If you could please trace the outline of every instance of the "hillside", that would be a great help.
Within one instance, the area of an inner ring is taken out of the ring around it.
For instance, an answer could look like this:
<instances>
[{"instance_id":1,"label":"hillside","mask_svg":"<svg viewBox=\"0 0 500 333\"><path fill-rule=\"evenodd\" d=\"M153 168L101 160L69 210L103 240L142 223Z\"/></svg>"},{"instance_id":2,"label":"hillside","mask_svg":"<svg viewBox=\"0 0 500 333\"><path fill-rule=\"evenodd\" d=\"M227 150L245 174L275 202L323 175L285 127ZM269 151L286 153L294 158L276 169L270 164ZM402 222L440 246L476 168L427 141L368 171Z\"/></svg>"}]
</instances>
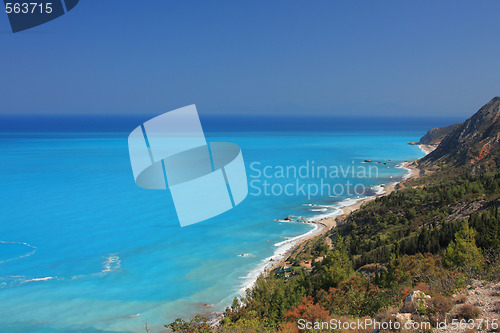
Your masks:
<instances>
[{"instance_id":1,"label":"hillside","mask_svg":"<svg viewBox=\"0 0 500 333\"><path fill-rule=\"evenodd\" d=\"M454 124L447 126L438 128L434 128L430 130L420 139L418 143L420 144L429 145L439 145L444 138L453 131L461 125L459 124Z\"/></svg>"},{"instance_id":2,"label":"hillside","mask_svg":"<svg viewBox=\"0 0 500 333\"><path fill-rule=\"evenodd\" d=\"M444 137L438 147L431 153L426 156L420 161L422 166L439 165L443 165L450 164L455 166L470 165L482 161L481 165L484 165L488 170L496 169L499 164L500 130L500 97L495 97L470 118L457 126L450 133Z\"/></svg>"}]
</instances>

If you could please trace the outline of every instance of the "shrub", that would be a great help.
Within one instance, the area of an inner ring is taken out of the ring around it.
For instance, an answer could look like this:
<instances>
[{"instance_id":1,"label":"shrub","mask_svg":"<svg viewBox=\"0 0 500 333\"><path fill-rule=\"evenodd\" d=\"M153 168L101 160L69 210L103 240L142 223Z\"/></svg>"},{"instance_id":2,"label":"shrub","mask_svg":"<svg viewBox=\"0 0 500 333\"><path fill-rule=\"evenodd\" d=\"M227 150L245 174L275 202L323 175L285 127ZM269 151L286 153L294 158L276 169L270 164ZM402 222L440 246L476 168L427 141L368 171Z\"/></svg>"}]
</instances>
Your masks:
<instances>
[{"instance_id":1,"label":"shrub","mask_svg":"<svg viewBox=\"0 0 500 333\"><path fill-rule=\"evenodd\" d=\"M430 310L435 313L441 314L445 314L449 312L452 309L453 305L453 301L451 298L439 295L428 301L428 305Z\"/></svg>"},{"instance_id":2,"label":"shrub","mask_svg":"<svg viewBox=\"0 0 500 333\"><path fill-rule=\"evenodd\" d=\"M405 302L401 308L400 311L402 313L410 313L414 314L418 313L418 305L413 302Z\"/></svg>"},{"instance_id":3,"label":"shrub","mask_svg":"<svg viewBox=\"0 0 500 333\"><path fill-rule=\"evenodd\" d=\"M442 322L446 319L446 315L453 307L454 303L452 299L444 296L438 295L427 302L428 306L427 311L429 318L429 320L434 327L438 322Z\"/></svg>"},{"instance_id":4,"label":"shrub","mask_svg":"<svg viewBox=\"0 0 500 333\"><path fill-rule=\"evenodd\" d=\"M419 282L413 289L414 291L418 290L426 294L430 294L431 292L429 285L423 282Z\"/></svg>"},{"instance_id":5,"label":"shrub","mask_svg":"<svg viewBox=\"0 0 500 333\"><path fill-rule=\"evenodd\" d=\"M500 313L500 301L496 301L494 305L492 311L496 313Z\"/></svg>"},{"instance_id":6,"label":"shrub","mask_svg":"<svg viewBox=\"0 0 500 333\"><path fill-rule=\"evenodd\" d=\"M455 315L456 319L463 319L467 320L474 319L478 318L481 313L481 310L477 307L473 306L469 304L464 304L457 307L456 313Z\"/></svg>"},{"instance_id":7,"label":"shrub","mask_svg":"<svg viewBox=\"0 0 500 333\"><path fill-rule=\"evenodd\" d=\"M305 319L311 322L322 321L329 321L329 312L325 309L319 304L314 303L313 299L309 296L310 297L303 297L302 301L296 306L289 310L285 315L287 321L292 322L296 322L300 319Z\"/></svg>"},{"instance_id":8,"label":"shrub","mask_svg":"<svg viewBox=\"0 0 500 333\"><path fill-rule=\"evenodd\" d=\"M399 312L397 308L390 307L378 313L375 317L375 318L377 321L378 322L387 322L391 321L394 322L395 320L395 314Z\"/></svg>"}]
</instances>

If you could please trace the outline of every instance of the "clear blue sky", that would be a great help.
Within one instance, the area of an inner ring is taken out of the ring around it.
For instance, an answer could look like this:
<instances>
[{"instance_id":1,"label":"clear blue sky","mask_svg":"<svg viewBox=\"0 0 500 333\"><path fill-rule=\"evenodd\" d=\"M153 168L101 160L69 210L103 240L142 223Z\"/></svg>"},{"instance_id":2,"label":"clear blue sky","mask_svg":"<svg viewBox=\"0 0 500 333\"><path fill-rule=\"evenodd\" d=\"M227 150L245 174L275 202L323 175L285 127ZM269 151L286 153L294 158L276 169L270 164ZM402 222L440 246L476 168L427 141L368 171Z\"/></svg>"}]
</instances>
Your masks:
<instances>
[{"instance_id":1,"label":"clear blue sky","mask_svg":"<svg viewBox=\"0 0 500 333\"><path fill-rule=\"evenodd\" d=\"M30 31L11 34L6 14L0 13L1 72L0 79L0 113L127 114L144 113L153 114L194 103L205 113L271 113L370 114L407 114L468 116L500 92L500 1L385 1L290 1L263 1L83 0L70 13Z\"/></svg>"}]
</instances>

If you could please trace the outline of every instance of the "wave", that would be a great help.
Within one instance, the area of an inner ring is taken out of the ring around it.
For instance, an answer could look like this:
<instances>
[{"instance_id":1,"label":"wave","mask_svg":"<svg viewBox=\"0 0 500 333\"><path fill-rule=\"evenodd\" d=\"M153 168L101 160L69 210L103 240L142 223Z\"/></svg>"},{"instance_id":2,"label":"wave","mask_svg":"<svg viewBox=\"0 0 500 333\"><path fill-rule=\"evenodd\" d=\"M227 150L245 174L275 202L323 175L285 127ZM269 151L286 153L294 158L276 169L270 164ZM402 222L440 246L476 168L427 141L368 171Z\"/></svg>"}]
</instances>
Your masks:
<instances>
[{"instance_id":1,"label":"wave","mask_svg":"<svg viewBox=\"0 0 500 333\"><path fill-rule=\"evenodd\" d=\"M418 145L419 149L426 155L427 155L431 152L427 150L424 148L424 145Z\"/></svg>"},{"instance_id":2,"label":"wave","mask_svg":"<svg viewBox=\"0 0 500 333\"><path fill-rule=\"evenodd\" d=\"M357 197L353 198L347 198L332 205L316 205L314 206L332 208L334 209L328 212L329 213L315 215L307 220L309 222L316 222L326 218L330 218L338 216L343 214L343 207L351 206L361 200L365 199L365 197ZM321 210L322 211L328 211L328 209L324 209L326 210ZM310 211L316 211L311 209Z\"/></svg>"},{"instance_id":3,"label":"wave","mask_svg":"<svg viewBox=\"0 0 500 333\"><path fill-rule=\"evenodd\" d=\"M79 275L75 275L71 276L71 279L79 279L89 277L98 276L102 276L113 271L115 271L121 269L121 259L116 255L110 255L106 257L105 256L103 263L102 262L103 267L101 271L95 273Z\"/></svg>"},{"instance_id":4,"label":"wave","mask_svg":"<svg viewBox=\"0 0 500 333\"><path fill-rule=\"evenodd\" d=\"M324 219L329 218L335 217L343 214L343 210L341 208L337 208L332 211L324 214L319 214L312 217L307 220L307 222L316 222Z\"/></svg>"},{"instance_id":5,"label":"wave","mask_svg":"<svg viewBox=\"0 0 500 333\"><path fill-rule=\"evenodd\" d=\"M47 281L57 279L59 278L57 276L53 277L51 276L47 276L49 277L35 278L27 279L20 282L20 285L23 284L31 282L38 282Z\"/></svg>"},{"instance_id":6,"label":"wave","mask_svg":"<svg viewBox=\"0 0 500 333\"><path fill-rule=\"evenodd\" d=\"M103 262L104 266L103 270L101 270L101 273L107 273L112 271L119 270L121 267L121 261L119 257L115 255L111 255L111 256L106 257L104 263Z\"/></svg>"},{"instance_id":7,"label":"wave","mask_svg":"<svg viewBox=\"0 0 500 333\"><path fill-rule=\"evenodd\" d=\"M7 288L20 286L28 283L35 282L42 282L51 280L55 280L60 279L56 276L51 276L36 278L28 278L24 276L8 276L4 277L0 277L0 280L6 280L11 282L8 282L4 281L0 283L0 288Z\"/></svg>"},{"instance_id":8,"label":"wave","mask_svg":"<svg viewBox=\"0 0 500 333\"><path fill-rule=\"evenodd\" d=\"M317 204L308 203L306 204L302 204L302 206L317 207L327 208L336 207L336 205Z\"/></svg>"},{"instance_id":9,"label":"wave","mask_svg":"<svg viewBox=\"0 0 500 333\"><path fill-rule=\"evenodd\" d=\"M365 197L358 197L354 198L347 198L342 201L341 200L338 204L341 208L353 205L360 201L365 199Z\"/></svg>"},{"instance_id":10,"label":"wave","mask_svg":"<svg viewBox=\"0 0 500 333\"><path fill-rule=\"evenodd\" d=\"M311 224L315 227L313 229L303 234L293 237L287 239L281 242L274 244L277 247L281 247L287 244L294 243L306 237L311 236L317 233L322 227L321 227L317 224Z\"/></svg>"},{"instance_id":11,"label":"wave","mask_svg":"<svg viewBox=\"0 0 500 333\"><path fill-rule=\"evenodd\" d=\"M374 185L376 186L372 186L371 188L375 193L375 195L381 195L385 193L386 193L385 188L381 185Z\"/></svg>"},{"instance_id":12,"label":"wave","mask_svg":"<svg viewBox=\"0 0 500 333\"><path fill-rule=\"evenodd\" d=\"M38 248L36 246L29 244L25 242L4 241L3 241L0 241L0 244L10 244L23 245L32 249L30 252L23 255L18 256L10 258L0 261L0 264L15 260L16 260L28 257L32 255L36 252Z\"/></svg>"},{"instance_id":13,"label":"wave","mask_svg":"<svg viewBox=\"0 0 500 333\"><path fill-rule=\"evenodd\" d=\"M264 259L253 269L245 276L239 277L244 280L238 292L242 296L244 296L247 289L249 289L253 287L258 277L264 272L265 272L274 265L275 262L281 260L286 256L288 251L294 247L296 243L306 237L312 236L316 234L324 227L317 224L311 224L313 229L301 235L287 239L287 240L274 244L278 248L274 251L273 255Z\"/></svg>"},{"instance_id":14,"label":"wave","mask_svg":"<svg viewBox=\"0 0 500 333\"><path fill-rule=\"evenodd\" d=\"M40 282L52 280L64 280L64 277L52 276L29 278L24 277L26 276L8 276L4 277L0 277L0 280L6 280L10 282L4 281L0 283L0 288L16 287L25 284L33 282ZM95 273L79 275L75 275L70 277L72 279L77 279L95 276L102 276L110 272L118 270L121 268L121 262L120 258L116 255L111 255L106 257L103 263L103 267L101 271ZM1 243L7 243L2 241ZM28 244L22 243L24 245Z\"/></svg>"},{"instance_id":15,"label":"wave","mask_svg":"<svg viewBox=\"0 0 500 333\"><path fill-rule=\"evenodd\" d=\"M407 172L406 174L402 176L402 181L404 181L408 179L412 176L413 172L413 170L409 168L406 167L407 163L408 162L402 162L404 163L397 164L396 167L397 168L406 170Z\"/></svg>"},{"instance_id":16,"label":"wave","mask_svg":"<svg viewBox=\"0 0 500 333\"><path fill-rule=\"evenodd\" d=\"M123 317L125 318L135 318L141 316L141 315L139 312L138 314L131 315L127 315Z\"/></svg>"},{"instance_id":17,"label":"wave","mask_svg":"<svg viewBox=\"0 0 500 333\"><path fill-rule=\"evenodd\" d=\"M343 214L342 208L354 204L358 201L364 199L357 197L355 198L348 198L333 204L315 204L309 203L307 204L303 204L303 206L315 207L314 209L310 209L311 212L327 212L323 214L318 214L311 217L307 219L307 222L316 222L326 218L330 218L338 216Z\"/></svg>"}]
</instances>

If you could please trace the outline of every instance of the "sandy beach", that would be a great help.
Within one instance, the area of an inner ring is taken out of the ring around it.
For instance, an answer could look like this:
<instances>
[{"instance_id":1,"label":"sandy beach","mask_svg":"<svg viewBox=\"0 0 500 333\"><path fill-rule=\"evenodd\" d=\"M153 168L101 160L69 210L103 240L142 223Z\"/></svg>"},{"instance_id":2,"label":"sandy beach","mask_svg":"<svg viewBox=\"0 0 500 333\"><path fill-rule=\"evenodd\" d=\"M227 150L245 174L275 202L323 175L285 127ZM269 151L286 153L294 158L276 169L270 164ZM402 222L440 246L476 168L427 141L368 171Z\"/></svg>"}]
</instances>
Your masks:
<instances>
[{"instance_id":1,"label":"sandy beach","mask_svg":"<svg viewBox=\"0 0 500 333\"><path fill-rule=\"evenodd\" d=\"M431 145L419 144L418 146L423 152L427 154L431 152L436 149L437 146L435 145Z\"/></svg>"}]
</instances>

